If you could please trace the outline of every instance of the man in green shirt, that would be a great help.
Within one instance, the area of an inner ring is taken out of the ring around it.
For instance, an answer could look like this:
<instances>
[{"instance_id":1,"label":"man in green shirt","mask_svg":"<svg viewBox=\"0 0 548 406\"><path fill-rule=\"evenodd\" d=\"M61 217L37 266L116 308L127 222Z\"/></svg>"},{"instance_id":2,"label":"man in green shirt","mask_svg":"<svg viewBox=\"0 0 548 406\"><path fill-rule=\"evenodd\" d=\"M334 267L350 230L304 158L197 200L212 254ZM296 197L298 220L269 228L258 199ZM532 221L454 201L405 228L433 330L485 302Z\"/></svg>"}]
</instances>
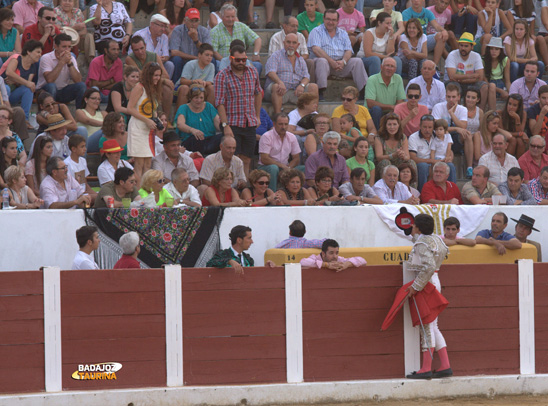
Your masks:
<instances>
[{"instance_id":1,"label":"man in green shirt","mask_svg":"<svg viewBox=\"0 0 548 406\"><path fill-rule=\"evenodd\" d=\"M380 120L383 115L394 110L395 105L405 101L406 96L401 76L395 73L397 68L396 61L392 58L388 57L383 59L381 66L381 72L373 75L368 78L367 85L365 91L365 97L366 103L376 128L380 128Z\"/></svg>"}]
</instances>

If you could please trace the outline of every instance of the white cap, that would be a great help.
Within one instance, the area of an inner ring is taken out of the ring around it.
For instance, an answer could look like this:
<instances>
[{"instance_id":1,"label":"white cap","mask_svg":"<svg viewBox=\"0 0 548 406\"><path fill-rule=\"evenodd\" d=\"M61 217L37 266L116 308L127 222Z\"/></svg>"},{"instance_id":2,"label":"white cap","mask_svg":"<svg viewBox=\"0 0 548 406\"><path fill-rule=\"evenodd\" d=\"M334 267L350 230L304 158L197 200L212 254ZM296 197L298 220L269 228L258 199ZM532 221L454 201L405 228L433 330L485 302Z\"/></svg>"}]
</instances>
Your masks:
<instances>
[{"instance_id":1,"label":"white cap","mask_svg":"<svg viewBox=\"0 0 548 406\"><path fill-rule=\"evenodd\" d=\"M155 22L155 21L169 25L170 23L170 22L166 17L161 14L154 14L151 18L150 22Z\"/></svg>"}]
</instances>

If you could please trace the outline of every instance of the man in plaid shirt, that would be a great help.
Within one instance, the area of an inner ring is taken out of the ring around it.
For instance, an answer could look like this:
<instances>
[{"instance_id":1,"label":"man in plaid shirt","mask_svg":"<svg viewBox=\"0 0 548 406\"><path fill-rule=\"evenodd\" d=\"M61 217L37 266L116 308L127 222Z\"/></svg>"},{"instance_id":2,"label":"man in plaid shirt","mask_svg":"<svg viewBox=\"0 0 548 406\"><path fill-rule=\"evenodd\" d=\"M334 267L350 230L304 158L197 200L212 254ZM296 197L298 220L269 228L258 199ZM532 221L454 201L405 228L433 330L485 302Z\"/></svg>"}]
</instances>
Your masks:
<instances>
[{"instance_id":1,"label":"man in plaid shirt","mask_svg":"<svg viewBox=\"0 0 548 406\"><path fill-rule=\"evenodd\" d=\"M299 45L298 38L296 34L291 33L286 35L284 42L284 48L273 53L266 62L266 73L267 77L265 87L265 101L272 101L275 113L280 113L283 103L289 102L296 104L298 97L305 92L313 93L318 95L318 88L316 84L310 82L310 76L304 58L296 51Z\"/></svg>"},{"instance_id":2,"label":"man in plaid shirt","mask_svg":"<svg viewBox=\"0 0 548 406\"><path fill-rule=\"evenodd\" d=\"M548 205L548 166L546 166L541 169L539 177L530 181L528 185L534 198L539 205Z\"/></svg>"},{"instance_id":3,"label":"man in plaid shirt","mask_svg":"<svg viewBox=\"0 0 548 406\"><path fill-rule=\"evenodd\" d=\"M237 143L236 153L244 163L244 171L248 178L250 163L255 153L256 137L256 129L260 124L260 112L262 100L262 89L259 82L259 75L254 68L246 66L247 58L245 49L241 46L235 46L230 51L230 66L219 72L215 79L215 101L221 122L221 129L225 136L231 136L235 138Z\"/></svg>"}]
</instances>

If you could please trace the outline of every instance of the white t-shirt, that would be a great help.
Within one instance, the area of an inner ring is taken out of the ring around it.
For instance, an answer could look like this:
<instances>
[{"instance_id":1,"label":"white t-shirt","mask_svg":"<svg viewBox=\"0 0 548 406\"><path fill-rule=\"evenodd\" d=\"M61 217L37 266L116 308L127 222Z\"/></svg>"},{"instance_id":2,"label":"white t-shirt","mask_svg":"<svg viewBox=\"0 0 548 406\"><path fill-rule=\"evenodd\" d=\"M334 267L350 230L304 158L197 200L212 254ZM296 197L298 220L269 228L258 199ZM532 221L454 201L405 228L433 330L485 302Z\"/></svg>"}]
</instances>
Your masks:
<instances>
[{"instance_id":1,"label":"white t-shirt","mask_svg":"<svg viewBox=\"0 0 548 406\"><path fill-rule=\"evenodd\" d=\"M436 137L433 138L430 143L430 147L431 151L435 151L435 159L441 159L439 160L445 159L448 145L453 143L451 135L448 133L446 133L443 141Z\"/></svg>"},{"instance_id":2,"label":"white t-shirt","mask_svg":"<svg viewBox=\"0 0 548 406\"><path fill-rule=\"evenodd\" d=\"M542 16L542 8L544 7L548 7L548 0L544 0L540 1L534 1L535 12L536 16L536 27L538 27L538 32L541 33L548 33L548 30L544 25L542 21L541 14Z\"/></svg>"},{"instance_id":3,"label":"white t-shirt","mask_svg":"<svg viewBox=\"0 0 548 406\"><path fill-rule=\"evenodd\" d=\"M81 179L80 176L87 177L90 173L87 166L87 162L85 158L79 157L79 162L74 162L69 155L64 161L68 168L68 173L78 181L80 182ZM76 176L78 173L78 177Z\"/></svg>"},{"instance_id":4,"label":"white t-shirt","mask_svg":"<svg viewBox=\"0 0 548 406\"><path fill-rule=\"evenodd\" d=\"M435 137L432 136L429 142L424 138L419 136L420 130L410 135L408 142L409 151L415 152L418 158L425 159L430 159L430 144Z\"/></svg>"},{"instance_id":5,"label":"white t-shirt","mask_svg":"<svg viewBox=\"0 0 548 406\"><path fill-rule=\"evenodd\" d=\"M432 114L436 120L443 119L447 121L449 127L456 127L452 120L447 108L447 102L442 102L435 105L432 110ZM467 108L461 105L457 105L455 112L455 116L461 121L468 122L468 113Z\"/></svg>"},{"instance_id":6,"label":"white t-shirt","mask_svg":"<svg viewBox=\"0 0 548 406\"><path fill-rule=\"evenodd\" d=\"M404 42L408 44L408 49L411 51L417 52L421 53L423 44L427 42L427 37L424 33L419 39L416 47L413 47L409 41L409 39L405 33L400 35L400 44ZM398 52L398 56L402 57L403 55L403 50L400 45Z\"/></svg>"},{"instance_id":7,"label":"white t-shirt","mask_svg":"<svg viewBox=\"0 0 548 406\"><path fill-rule=\"evenodd\" d=\"M89 255L84 252L79 250L76 254L72 266L72 270L80 270L99 269L99 266L95 263L94 258L92 254Z\"/></svg>"},{"instance_id":8,"label":"white t-shirt","mask_svg":"<svg viewBox=\"0 0 548 406\"><path fill-rule=\"evenodd\" d=\"M484 69L483 63L481 57L477 52L471 51L469 55L467 60L462 59L459 50L455 50L450 52L446 60L445 65L445 73L444 80L449 81L449 76L447 72L447 68L452 68L456 69L457 74L471 74Z\"/></svg>"},{"instance_id":9,"label":"white t-shirt","mask_svg":"<svg viewBox=\"0 0 548 406\"><path fill-rule=\"evenodd\" d=\"M120 159L118 163L118 167L116 169L112 166L108 160L103 161L98 168L97 172L100 185L101 186L107 182L114 181L115 171L117 169L122 167L126 167L133 170L133 166L128 162Z\"/></svg>"}]
</instances>

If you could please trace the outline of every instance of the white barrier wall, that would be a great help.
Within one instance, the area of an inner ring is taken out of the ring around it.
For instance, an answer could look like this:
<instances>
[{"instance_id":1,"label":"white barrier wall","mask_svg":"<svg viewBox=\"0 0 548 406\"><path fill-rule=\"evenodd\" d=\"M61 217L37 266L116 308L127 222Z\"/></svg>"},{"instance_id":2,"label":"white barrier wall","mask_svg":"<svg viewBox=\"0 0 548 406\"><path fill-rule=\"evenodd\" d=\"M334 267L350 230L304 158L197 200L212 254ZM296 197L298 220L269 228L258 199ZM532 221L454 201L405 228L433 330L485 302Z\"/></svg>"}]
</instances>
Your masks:
<instances>
[{"instance_id":1,"label":"white barrier wall","mask_svg":"<svg viewBox=\"0 0 548 406\"><path fill-rule=\"evenodd\" d=\"M360 207L291 207L269 208L226 208L220 229L221 247L226 248L230 245L228 235L233 226L240 224L252 227L254 243L249 251L257 266L264 265L264 252L284 239L288 237L288 225L297 218L305 223L307 229L306 238L332 238L337 240L342 247L378 247L411 245L409 241L394 234L369 205ZM70 269L74 255L78 249L75 237L75 230L85 224L83 211L79 210L43 210L25 211L0 211L0 245L1 249L0 264L0 271L35 270L43 266L58 266L62 269ZM493 206L470 236L474 237L478 230L489 228L492 215L498 211L503 211L511 218L519 219L521 214L525 214L536 219L535 227L542 231L532 233L530 238L543 246L543 258L548 258L548 210L542 206L513 207ZM510 219L506 232L514 233L515 222Z\"/></svg>"}]
</instances>

